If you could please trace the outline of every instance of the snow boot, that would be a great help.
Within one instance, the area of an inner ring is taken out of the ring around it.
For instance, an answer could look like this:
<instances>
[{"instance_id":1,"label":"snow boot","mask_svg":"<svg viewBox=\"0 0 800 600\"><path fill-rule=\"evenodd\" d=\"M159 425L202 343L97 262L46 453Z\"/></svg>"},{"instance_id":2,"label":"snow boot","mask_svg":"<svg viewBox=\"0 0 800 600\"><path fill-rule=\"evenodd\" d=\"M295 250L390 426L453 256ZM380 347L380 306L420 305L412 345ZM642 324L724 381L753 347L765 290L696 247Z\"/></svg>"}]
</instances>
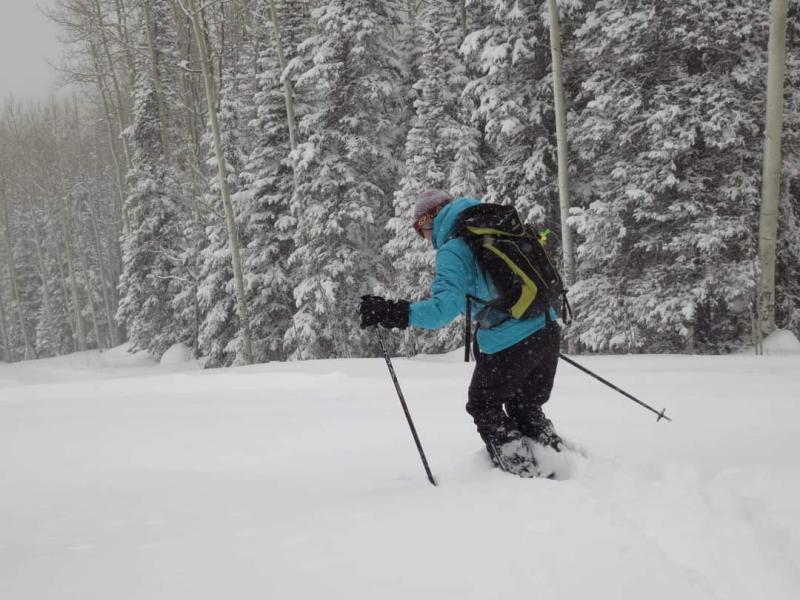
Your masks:
<instances>
[{"instance_id":1,"label":"snow boot","mask_svg":"<svg viewBox=\"0 0 800 600\"><path fill-rule=\"evenodd\" d=\"M499 436L493 436L494 439L486 440L487 449L495 466L506 472L526 478L540 477L542 474L533 455L533 441L522 435L518 430L506 431L498 431Z\"/></svg>"},{"instance_id":2,"label":"snow boot","mask_svg":"<svg viewBox=\"0 0 800 600\"><path fill-rule=\"evenodd\" d=\"M530 416L528 422L523 424L520 428L523 435L529 438L535 443L545 447L549 447L558 452L562 450L564 446L563 440L556 432L552 421L546 417L540 407L536 407Z\"/></svg>"}]
</instances>

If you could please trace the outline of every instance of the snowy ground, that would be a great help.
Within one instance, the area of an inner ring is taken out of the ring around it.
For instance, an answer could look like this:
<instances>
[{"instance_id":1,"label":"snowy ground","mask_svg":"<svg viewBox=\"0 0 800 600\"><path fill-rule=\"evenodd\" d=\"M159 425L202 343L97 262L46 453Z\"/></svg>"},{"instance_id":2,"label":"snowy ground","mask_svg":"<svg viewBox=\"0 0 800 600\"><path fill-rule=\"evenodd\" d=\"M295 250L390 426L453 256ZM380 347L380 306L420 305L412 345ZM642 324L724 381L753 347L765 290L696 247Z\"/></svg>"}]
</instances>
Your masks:
<instances>
[{"instance_id":1,"label":"snowy ground","mask_svg":"<svg viewBox=\"0 0 800 600\"><path fill-rule=\"evenodd\" d=\"M463 405L471 368L454 355L395 361L395 366L439 487L428 484L383 360L324 361L208 371L178 359L162 365L117 350L0 366L0 596L3 600L246 599L493 599L509 597L547 599L794 599L800 597L800 354L712 357L676 356L582 357L580 361L673 417L674 423L657 423L651 414L562 362L549 412L563 433L587 448L591 457L569 481L523 480L489 469Z\"/></svg>"}]
</instances>

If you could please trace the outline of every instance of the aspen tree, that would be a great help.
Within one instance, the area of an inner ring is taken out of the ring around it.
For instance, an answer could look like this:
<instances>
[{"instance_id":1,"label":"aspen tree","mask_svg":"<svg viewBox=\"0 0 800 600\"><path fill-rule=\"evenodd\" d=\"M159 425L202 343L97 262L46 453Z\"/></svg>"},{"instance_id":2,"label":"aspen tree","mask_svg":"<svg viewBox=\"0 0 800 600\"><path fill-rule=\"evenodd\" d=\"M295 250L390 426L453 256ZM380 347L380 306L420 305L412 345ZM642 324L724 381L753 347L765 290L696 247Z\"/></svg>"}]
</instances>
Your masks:
<instances>
[{"instance_id":1,"label":"aspen tree","mask_svg":"<svg viewBox=\"0 0 800 600\"><path fill-rule=\"evenodd\" d=\"M556 0L548 0L548 4L550 27L550 40L552 61L553 90L556 119L557 151L558 161L558 184L560 212L562 253L564 265L564 272L567 286L571 285L575 280L574 249L571 230L567 221L570 209L569 168L568 150L566 128L566 104L564 92L560 18L558 6Z\"/></svg>"},{"instance_id":2,"label":"aspen tree","mask_svg":"<svg viewBox=\"0 0 800 600\"><path fill-rule=\"evenodd\" d=\"M206 43L206 31L200 22L200 16L196 8L196 0L188 0L188 8L187 15L191 21L195 37L205 84L206 96L214 146L217 162L220 191L226 219L235 283L237 305L243 341L243 360L245 364L252 364L253 358L249 319L245 293L239 236L228 185L228 177L217 112L218 105L216 83L212 71L209 52Z\"/></svg>"},{"instance_id":3,"label":"aspen tree","mask_svg":"<svg viewBox=\"0 0 800 600\"><path fill-rule=\"evenodd\" d=\"M2 292L0 292L0 340L3 344L4 360L7 362L12 362L12 355L6 321L6 316L5 301ZM0 270L0 277L2 277L2 270Z\"/></svg>"},{"instance_id":4,"label":"aspen tree","mask_svg":"<svg viewBox=\"0 0 800 600\"><path fill-rule=\"evenodd\" d=\"M0 173L0 202L2 202L2 211L4 231L4 237L6 257L6 264L10 281L12 298L16 307L17 319L24 345L24 358L27 360L35 358L35 352L28 336L24 312L24 308L19 290L17 271L14 262L14 254L11 239L11 230L9 220L8 199L6 193L6 184L5 179Z\"/></svg>"},{"instance_id":5,"label":"aspen tree","mask_svg":"<svg viewBox=\"0 0 800 600\"><path fill-rule=\"evenodd\" d=\"M783 86L785 67L787 12L787 0L771 0L771 17L768 52L766 116L762 178L762 195L759 228L759 259L760 273L757 293L758 319L756 346L760 346L761 338L775 330L775 280L776 246L780 189L781 159L781 137L783 117Z\"/></svg>"}]
</instances>

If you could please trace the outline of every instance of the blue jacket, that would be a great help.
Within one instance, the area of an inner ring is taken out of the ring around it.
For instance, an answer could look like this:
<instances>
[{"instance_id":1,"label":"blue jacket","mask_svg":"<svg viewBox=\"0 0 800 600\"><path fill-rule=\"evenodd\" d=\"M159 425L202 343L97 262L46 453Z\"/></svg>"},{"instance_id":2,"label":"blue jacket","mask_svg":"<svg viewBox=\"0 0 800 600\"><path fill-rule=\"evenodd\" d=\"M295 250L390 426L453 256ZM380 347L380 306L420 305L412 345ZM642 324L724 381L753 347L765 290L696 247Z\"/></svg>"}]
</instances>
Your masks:
<instances>
[{"instance_id":1,"label":"blue jacket","mask_svg":"<svg viewBox=\"0 0 800 600\"><path fill-rule=\"evenodd\" d=\"M459 198L444 207L433 221L433 244L436 251L435 277L431 287L432 296L426 300L412 303L410 309L409 324L420 328L437 329L449 324L460 314L466 314L466 294L489 301L497 297L494 287L477 263L472 251L464 240L454 236L453 230L459 216L465 209L481 203L477 199ZM546 316L542 315L531 319L521 320L511 319L490 329L479 329L477 336L480 351L486 354L493 354L508 348L546 326ZM473 314L478 312L482 307L473 305ZM558 315L551 308L551 317L554 321Z\"/></svg>"}]
</instances>

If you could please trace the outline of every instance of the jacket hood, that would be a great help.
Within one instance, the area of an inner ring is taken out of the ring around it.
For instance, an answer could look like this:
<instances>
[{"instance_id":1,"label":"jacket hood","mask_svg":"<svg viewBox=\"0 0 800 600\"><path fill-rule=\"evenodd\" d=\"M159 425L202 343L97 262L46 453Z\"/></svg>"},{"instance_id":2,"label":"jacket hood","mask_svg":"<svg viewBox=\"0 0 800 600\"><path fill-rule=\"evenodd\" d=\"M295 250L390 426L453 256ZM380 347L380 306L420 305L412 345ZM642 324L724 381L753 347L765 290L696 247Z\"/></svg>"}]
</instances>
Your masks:
<instances>
[{"instance_id":1,"label":"jacket hood","mask_svg":"<svg viewBox=\"0 0 800 600\"><path fill-rule=\"evenodd\" d=\"M480 204L478 199L459 197L442 208L438 215L435 218L433 224L433 245L435 249L439 249L454 236L454 229L457 221L461 213L468 208Z\"/></svg>"}]
</instances>

